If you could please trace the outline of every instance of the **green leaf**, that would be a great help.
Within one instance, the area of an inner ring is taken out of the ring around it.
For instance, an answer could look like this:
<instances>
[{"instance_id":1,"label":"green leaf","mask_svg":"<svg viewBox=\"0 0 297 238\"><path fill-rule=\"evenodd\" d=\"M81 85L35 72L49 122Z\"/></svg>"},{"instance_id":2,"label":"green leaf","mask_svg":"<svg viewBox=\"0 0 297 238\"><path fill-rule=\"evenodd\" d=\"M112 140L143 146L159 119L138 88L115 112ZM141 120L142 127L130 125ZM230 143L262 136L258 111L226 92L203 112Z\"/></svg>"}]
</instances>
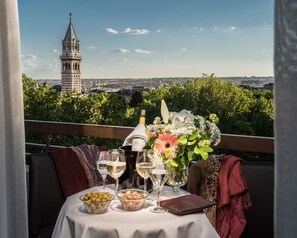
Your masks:
<instances>
[{"instance_id":1,"label":"green leaf","mask_svg":"<svg viewBox=\"0 0 297 238\"><path fill-rule=\"evenodd\" d=\"M187 141L187 137L183 135L183 136L180 137L178 141L179 144L183 146L186 145Z\"/></svg>"},{"instance_id":2,"label":"green leaf","mask_svg":"<svg viewBox=\"0 0 297 238\"><path fill-rule=\"evenodd\" d=\"M210 147L206 146L199 149L205 152L213 152L213 149Z\"/></svg>"},{"instance_id":3,"label":"green leaf","mask_svg":"<svg viewBox=\"0 0 297 238\"><path fill-rule=\"evenodd\" d=\"M196 146L195 145L194 152L196 154L200 154L201 153L200 149Z\"/></svg>"},{"instance_id":4,"label":"green leaf","mask_svg":"<svg viewBox=\"0 0 297 238\"><path fill-rule=\"evenodd\" d=\"M151 137L149 140L149 144L152 145L153 145L156 139L156 137Z\"/></svg>"},{"instance_id":5,"label":"green leaf","mask_svg":"<svg viewBox=\"0 0 297 238\"><path fill-rule=\"evenodd\" d=\"M197 129L193 131L191 135L192 136L189 136L188 140L195 140L197 138L198 134L198 129Z\"/></svg>"},{"instance_id":6,"label":"green leaf","mask_svg":"<svg viewBox=\"0 0 297 238\"><path fill-rule=\"evenodd\" d=\"M194 152L193 151L189 151L187 154L188 158L189 161L193 160L193 156Z\"/></svg>"},{"instance_id":7,"label":"green leaf","mask_svg":"<svg viewBox=\"0 0 297 238\"><path fill-rule=\"evenodd\" d=\"M189 141L188 141L187 145L189 145L190 146L195 144L196 142L196 138L195 140Z\"/></svg>"},{"instance_id":8,"label":"green leaf","mask_svg":"<svg viewBox=\"0 0 297 238\"><path fill-rule=\"evenodd\" d=\"M200 153L203 159L206 160L207 160L208 156L208 153L203 151L200 152L202 153Z\"/></svg>"},{"instance_id":9,"label":"green leaf","mask_svg":"<svg viewBox=\"0 0 297 238\"><path fill-rule=\"evenodd\" d=\"M170 167L178 167L178 164L172 159L168 159L166 162L166 164Z\"/></svg>"}]
</instances>

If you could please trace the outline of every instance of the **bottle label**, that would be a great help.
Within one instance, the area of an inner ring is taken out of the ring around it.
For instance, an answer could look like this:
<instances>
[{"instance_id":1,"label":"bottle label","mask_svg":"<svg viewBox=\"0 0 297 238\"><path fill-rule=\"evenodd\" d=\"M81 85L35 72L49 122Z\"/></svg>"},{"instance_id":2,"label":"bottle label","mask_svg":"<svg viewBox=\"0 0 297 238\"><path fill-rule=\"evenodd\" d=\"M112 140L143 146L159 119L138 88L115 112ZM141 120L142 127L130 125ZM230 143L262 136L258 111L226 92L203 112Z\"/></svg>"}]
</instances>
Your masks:
<instances>
[{"instance_id":1,"label":"bottle label","mask_svg":"<svg viewBox=\"0 0 297 238\"><path fill-rule=\"evenodd\" d=\"M145 147L146 143L146 141L144 139L140 138L136 138L132 140L132 146L131 150L134 151L140 151Z\"/></svg>"}]
</instances>

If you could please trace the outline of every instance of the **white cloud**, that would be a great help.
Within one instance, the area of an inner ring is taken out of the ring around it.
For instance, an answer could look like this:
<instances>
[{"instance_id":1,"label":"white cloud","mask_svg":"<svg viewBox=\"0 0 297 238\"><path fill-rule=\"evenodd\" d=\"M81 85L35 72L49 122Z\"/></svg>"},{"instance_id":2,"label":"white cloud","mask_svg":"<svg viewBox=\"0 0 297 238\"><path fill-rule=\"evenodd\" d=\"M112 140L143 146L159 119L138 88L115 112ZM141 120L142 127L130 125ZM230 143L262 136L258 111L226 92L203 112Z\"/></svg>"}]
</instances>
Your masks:
<instances>
[{"instance_id":1,"label":"white cloud","mask_svg":"<svg viewBox=\"0 0 297 238\"><path fill-rule=\"evenodd\" d=\"M105 31L112 34L118 34L119 32L117 30L110 28L106 28Z\"/></svg>"},{"instance_id":2,"label":"white cloud","mask_svg":"<svg viewBox=\"0 0 297 238\"><path fill-rule=\"evenodd\" d=\"M89 46L89 47L86 48L90 50L96 49L97 48L93 46Z\"/></svg>"},{"instance_id":3,"label":"white cloud","mask_svg":"<svg viewBox=\"0 0 297 238\"><path fill-rule=\"evenodd\" d=\"M202 31L205 29L203 27L195 26L190 28L189 28L186 30L193 31Z\"/></svg>"},{"instance_id":4,"label":"white cloud","mask_svg":"<svg viewBox=\"0 0 297 238\"><path fill-rule=\"evenodd\" d=\"M29 54L25 55L21 55L21 59L26 60L36 60L37 58L37 56L32 54Z\"/></svg>"},{"instance_id":5,"label":"white cloud","mask_svg":"<svg viewBox=\"0 0 297 238\"><path fill-rule=\"evenodd\" d=\"M215 31L219 30L218 29L218 26L216 26L212 29Z\"/></svg>"},{"instance_id":6,"label":"white cloud","mask_svg":"<svg viewBox=\"0 0 297 238\"><path fill-rule=\"evenodd\" d=\"M24 68L30 68L32 69L38 67L37 58L37 56L32 54L29 54L25 55L21 55L21 62Z\"/></svg>"},{"instance_id":7,"label":"white cloud","mask_svg":"<svg viewBox=\"0 0 297 238\"><path fill-rule=\"evenodd\" d=\"M187 51L187 48L181 48L181 51Z\"/></svg>"},{"instance_id":8,"label":"white cloud","mask_svg":"<svg viewBox=\"0 0 297 238\"><path fill-rule=\"evenodd\" d=\"M112 58L114 59L110 59L109 61L114 62L123 62L129 60L126 58Z\"/></svg>"},{"instance_id":9,"label":"white cloud","mask_svg":"<svg viewBox=\"0 0 297 238\"><path fill-rule=\"evenodd\" d=\"M140 49L136 49L131 52L133 52L139 54L151 54L151 52L146 50Z\"/></svg>"},{"instance_id":10,"label":"white cloud","mask_svg":"<svg viewBox=\"0 0 297 238\"><path fill-rule=\"evenodd\" d=\"M159 29L155 32L160 33L162 31Z\"/></svg>"},{"instance_id":11,"label":"white cloud","mask_svg":"<svg viewBox=\"0 0 297 238\"><path fill-rule=\"evenodd\" d=\"M228 29L230 30L237 30L239 28L235 26L233 26Z\"/></svg>"},{"instance_id":12,"label":"white cloud","mask_svg":"<svg viewBox=\"0 0 297 238\"><path fill-rule=\"evenodd\" d=\"M125 54L129 53L144 54L151 54L151 51L146 50L142 49L137 49L131 50L123 48L119 48L121 49L117 49L116 52L122 53Z\"/></svg>"},{"instance_id":13,"label":"white cloud","mask_svg":"<svg viewBox=\"0 0 297 238\"><path fill-rule=\"evenodd\" d=\"M53 49L52 52L56 53L60 53L60 51L56 49Z\"/></svg>"},{"instance_id":14,"label":"white cloud","mask_svg":"<svg viewBox=\"0 0 297 238\"><path fill-rule=\"evenodd\" d=\"M150 33L151 32L145 29L136 29L126 28L122 33L134 35L145 35Z\"/></svg>"},{"instance_id":15,"label":"white cloud","mask_svg":"<svg viewBox=\"0 0 297 238\"><path fill-rule=\"evenodd\" d=\"M125 54L131 52L130 50L122 48L118 49L117 48L116 52L124 53Z\"/></svg>"}]
</instances>

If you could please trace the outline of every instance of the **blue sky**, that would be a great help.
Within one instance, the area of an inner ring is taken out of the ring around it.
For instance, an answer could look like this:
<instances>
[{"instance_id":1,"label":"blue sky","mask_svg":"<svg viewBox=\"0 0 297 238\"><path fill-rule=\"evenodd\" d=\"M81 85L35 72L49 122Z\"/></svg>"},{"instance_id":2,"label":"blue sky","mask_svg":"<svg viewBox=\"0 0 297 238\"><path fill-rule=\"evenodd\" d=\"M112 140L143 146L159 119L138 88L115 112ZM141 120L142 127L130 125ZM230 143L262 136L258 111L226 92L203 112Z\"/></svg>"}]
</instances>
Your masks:
<instances>
[{"instance_id":1,"label":"blue sky","mask_svg":"<svg viewBox=\"0 0 297 238\"><path fill-rule=\"evenodd\" d=\"M81 54L83 58L81 68L81 78L139 78L162 77L200 77L204 73L219 76L273 76L273 0L85 0L19 0L19 9L22 61L22 72L35 79L51 78L60 79L60 68L61 40L65 35L69 22L69 12L72 12L72 22L81 45Z\"/></svg>"}]
</instances>

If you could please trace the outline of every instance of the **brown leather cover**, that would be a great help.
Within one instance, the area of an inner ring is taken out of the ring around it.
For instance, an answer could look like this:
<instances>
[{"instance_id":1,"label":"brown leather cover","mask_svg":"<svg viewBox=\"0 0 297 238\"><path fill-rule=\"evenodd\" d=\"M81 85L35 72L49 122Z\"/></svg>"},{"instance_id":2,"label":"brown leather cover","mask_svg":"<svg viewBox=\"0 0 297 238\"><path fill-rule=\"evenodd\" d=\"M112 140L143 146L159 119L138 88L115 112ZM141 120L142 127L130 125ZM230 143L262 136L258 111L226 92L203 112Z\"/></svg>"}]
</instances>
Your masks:
<instances>
[{"instance_id":1,"label":"brown leather cover","mask_svg":"<svg viewBox=\"0 0 297 238\"><path fill-rule=\"evenodd\" d=\"M217 203L214 201L210 201L203 198L197 195L193 194L188 194L190 195L186 195L170 199L160 201L160 206L175 214L182 215L198 212L203 210L204 209L215 205Z\"/></svg>"}]
</instances>

